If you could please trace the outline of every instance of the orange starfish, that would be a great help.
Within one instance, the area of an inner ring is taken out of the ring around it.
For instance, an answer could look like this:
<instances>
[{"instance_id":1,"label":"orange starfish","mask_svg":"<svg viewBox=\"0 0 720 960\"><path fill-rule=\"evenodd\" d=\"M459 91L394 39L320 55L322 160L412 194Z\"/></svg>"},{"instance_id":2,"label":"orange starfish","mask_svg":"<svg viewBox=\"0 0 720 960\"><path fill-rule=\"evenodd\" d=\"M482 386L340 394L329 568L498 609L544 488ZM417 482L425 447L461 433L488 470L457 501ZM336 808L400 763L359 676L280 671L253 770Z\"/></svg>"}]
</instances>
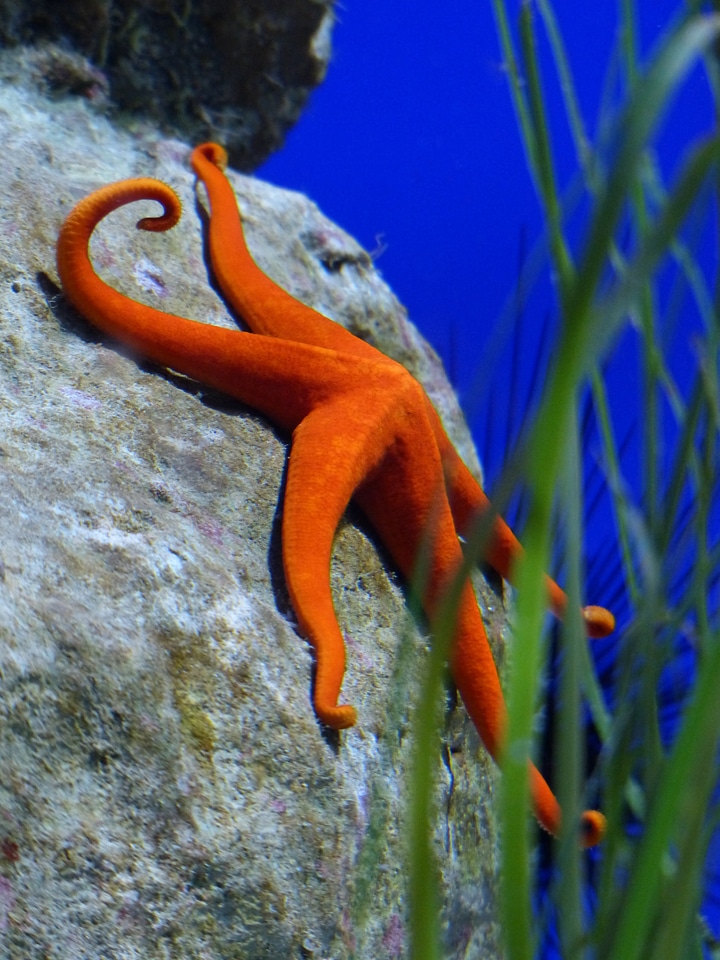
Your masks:
<instances>
[{"instance_id":1,"label":"orange starfish","mask_svg":"<svg viewBox=\"0 0 720 960\"><path fill-rule=\"evenodd\" d=\"M247 250L235 195L222 170L227 161L223 148L208 143L193 150L191 165L205 185L211 208L209 235L211 264L224 296L254 332L230 330L167 314L122 296L96 276L87 250L93 229L109 212L138 199L154 199L164 206L162 216L139 220L138 228L163 232L178 223L181 201L167 184L144 177L108 185L82 200L67 217L58 238L57 265L65 293L77 309L105 332L127 343L141 355L194 378L257 409L292 434L282 521L283 560L287 586L300 629L315 649L314 708L320 721L338 730L355 724L355 708L338 702L345 666L345 647L332 604L329 570L334 533L351 497L361 506L405 577L412 577L420 549L429 546L429 567L423 605L430 620L463 559L459 539L491 505L450 442L424 390L406 369L334 322L295 300L259 270ZM488 751L497 759L502 749L506 721L503 694L472 586L466 581L461 593L451 655L452 677ZM485 558L505 579L522 549L508 527L497 518ZM536 815L542 826L557 836L561 818L560 807L541 774L530 764L531 785ZM604 636L614 628L612 614L600 607L583 608L589 635ZM603 816L587 810L582 821L584 845L597 844L604 830ZM549 602L556 615L562 615L568 598L548 577Z\"/></svg>"}]
</instances>

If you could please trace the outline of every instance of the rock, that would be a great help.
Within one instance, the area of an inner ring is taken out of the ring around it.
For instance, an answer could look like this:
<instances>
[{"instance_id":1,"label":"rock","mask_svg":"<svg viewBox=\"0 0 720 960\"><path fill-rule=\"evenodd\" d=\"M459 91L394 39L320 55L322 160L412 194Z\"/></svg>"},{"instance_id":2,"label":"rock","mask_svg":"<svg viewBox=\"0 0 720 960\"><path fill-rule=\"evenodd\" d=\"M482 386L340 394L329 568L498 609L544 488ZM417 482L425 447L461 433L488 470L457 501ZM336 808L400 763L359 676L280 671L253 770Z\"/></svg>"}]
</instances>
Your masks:
<instances>
[{"instance_id":1,"label":"rock","mask_svg":"<svg viewBox=\"0 0 720 960\"><path fill-rule=\"evenodd\" d=\"M404 838L414 706L428 641L410 621L401 587L365 524L352 508L339 530L332 568L334 598L350 654L343 696L358 707L359 725L337 736L321 731L311 709L311 650L294 628L279 557L279 521L287 440L253 412L180 376L147 365L106 339L68 307L57 285L53 248L62 219L79 198L105 182L140 174L158 176L179 191L186 211L178 227L163 236L134 230L142 205L113 214L94 237L93 260L103 276L130 296L208 323L234 325L208 280L188 146L150 130L118 131L83 98L44 99L35 91L0 83L0 127L6 150L0 198L0 953L9 960L264 958L397 958L409 956ZM360 247L304 197L233 174L254 256L289 291L405 362L428 387L462 453L477 468L468 433L442 369ZM497 835L491 811L497 775L461 705L450 697L437 756L437 815L433 834L440 869L446 957L487 958L500 955L496 905ZM497 596L478 578L490 638L501 656L504 614Z\"/></svg>"},{"instance_id":2,"label":"rock","mask_svg":"<svg viewBox=\"0 0 720 960\"><path fill-rule=\"evenodd\" d=\"M184 136L192 142L221 139L238 169L253 170L281 145L289 128L295 124L311 92L324 78L330 55L330 37L333 21L332 0L188 0L179 4L168 0L126 0L120 4L105 0L0 0L0 46L23 46L5 59L4 70L33 79L51 93L69 90L112 104L131 116L162 125L166 133Z\"/></svg>"}]
</instances>

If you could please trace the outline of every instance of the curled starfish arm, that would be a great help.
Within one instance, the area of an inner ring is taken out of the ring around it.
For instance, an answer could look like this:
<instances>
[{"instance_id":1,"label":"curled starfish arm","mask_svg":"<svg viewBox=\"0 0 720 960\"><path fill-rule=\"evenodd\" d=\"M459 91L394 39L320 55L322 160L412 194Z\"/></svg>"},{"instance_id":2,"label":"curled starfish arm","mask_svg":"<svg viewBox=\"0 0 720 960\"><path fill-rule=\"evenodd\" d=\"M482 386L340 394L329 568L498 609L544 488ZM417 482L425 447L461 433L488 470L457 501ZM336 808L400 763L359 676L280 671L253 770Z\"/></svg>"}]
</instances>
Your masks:
<instances>
[{"instance_id":1,"label":"curled starfish arm","mask_svg":"<svg viewBox=\"0 0 720 960\"><path fill-rule=\"evenodd\" d=\"M134 178L106 186L84 198L74 207L62 226L57 243L57 268L66 295L84 316L109 333L122 338L129 330L142 329L148 324L143 309L135 310L134 301L130 301L101 280L94 271L88 252L90 238L97 225L109 214L125 204L138 200L155 200L163 206L163 215L153 218L146 217L138 221L138 229L160 231L170 229L178 222L181 212L181 204L175 192L163 182L149 178ZM125 313L130 310L127 322L114 319L117 313Z\"/></svg>"},{"instance_id":2,"label":"curled starfish arm","mask_svg":"<svg viewBox=\"0 0 720 960\"><path fill-rule=\"evenodd\" d=\"M180 201L169 186L150 178L136 178L105 186L81 200L65 219L57 243L57 268L66 296L80 312L102 330L132 347L139 355L184 374L256 408L289 431L316 406L346 388L350 376L367 377L375 365L372 361L349 357L327 349L219 327L163 312L127 297L103 281L94 270L89 254L89 238L102 219L119 207L138 200L155 200L163 204L163 216L139 220L139 229L168 230L180 217ZM317 375L318 365L324 370L321 380Z\"/></svg>"},{"instance_id":3,"label":"curled starfish arm","mask_svg":"<svg viewBox=\"0 0 720 960\"><path fill-rule=\"evenodd\" d=\"M212 268L222 293L239 316L257 333L338 350L348 354L383 360L388 359L373 347L356 337L340 325L300 302L275 283L257 266L247 247L241 218L233 189L223 171L227 163L226 151L216 143L205 143L195 148L191 155L191 166L206 188L211 211L209 226L209 245Z\"/></svg>"}]
</instances>

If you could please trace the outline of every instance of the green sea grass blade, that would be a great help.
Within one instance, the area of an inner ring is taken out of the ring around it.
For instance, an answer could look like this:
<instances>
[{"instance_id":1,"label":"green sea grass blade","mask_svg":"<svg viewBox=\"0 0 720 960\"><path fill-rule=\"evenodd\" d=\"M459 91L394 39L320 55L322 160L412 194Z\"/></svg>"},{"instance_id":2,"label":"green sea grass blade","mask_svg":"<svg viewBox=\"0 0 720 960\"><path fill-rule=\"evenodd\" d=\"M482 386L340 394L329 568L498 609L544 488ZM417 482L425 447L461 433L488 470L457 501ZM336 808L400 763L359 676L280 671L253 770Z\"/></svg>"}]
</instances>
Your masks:
<instances>
[{"instance_id":1,"label":"green sea grass blade","mask_svg":"<svg viewBox=\"0 0 720 960\"><path fill-rule=\"evenodd\" d=\"M706 791L709 777L714 784L715 772L707 757L716 750L720 733L720 699L717 695L717 679L720 669L720 638L716 635L708 646L708 651L700 670L692 700L688 706L678 735L667 759L665 772L659 782L658 791L651 806L644 836L626 888L624 908L619 916L615 932L602 956L609 958L621 957L625 960L639 960L655 916L663 873L663 864L668 847L668 839L674 835L684 804L690 802L698 784Z\"/></svg>"},{"instance_id":2,"label":"green sea grass blade","mask_svg":"<svg viewBox=\"0 0 720 960\"><path fill-rule=\"evenodd\" d=\"M583 752L581 710L581 649L587 646L581 613L581 548L582 544L581 461L577 411L575 411L561 477L560 498L562 505L565 532L568 608L562 627L562 671L560 679L560 707L554 733L557 755L557 796L563 811L564 822L556 862L558 880L554 888L554 898L557 905L558 926L562 955L569 960L577 956L586 938L582 899L582 853L577 840L577 828L583 784Z\"/></svg>"},{"instance_id":3,"label":"green sea grass blade","mask_svg":"<svg viewBox=\"0 0 720 960\"><path fill-rule=\"evenodd\" d=\"M492 0L493 8L505 67L507 71L510 93L521 134L521 140L526 152L526 158L530 174L536 181L538 176L537 167L536 147L529 109L526 99L524 83L513 41L505 0Z\"/></svg>"},{"instance_id":4,"label":"green sea grass blade","mask_svg":"<svg viewBox=\"0 0 720 960\"><path fill-rule=\"evenodd\" d=\"M624 581L629 589L631 604L635 605L639 595L639 588L632 559L629 534L625 520L625 512L617 508L619 493L622 487L619 453L611 422L610 412L604 380L595 367L591 373L591 381L596 414L598 421L610 489L617 492L613 499L615 506L615 517L617 523ZM599 716L601 735L606 738L610 721L609 714L600 712L594 719L597 724Z\"/></svg>"},{"instance_id":5,"label":"green sea grass blade","mask_svg":"<svg viewBox=\"0 0 720 960\"><path fill-rule=\"evenodd\" d=\"M563 232L561 202L558 191L548 125L544 107L544 98L537 59L532 9L530 4L526 3L521 6L520 19L520 32L533 148L536 164L536 175L543 207L553 262L558 280L560 300L562 307L574 278L574 267Z\"/></svg>"},{"instance_id":6,"label":"green sea grass blade","mask_svg":"<svg viewBox=\"0 0 720 960\"><path fill-rule=\"evenodd\" d=\"M438 867L432 845L432 833L435 816L433 797L437 760L437 745L439 741L441 692L449 646L449 632L440 630L434 637L422 679L413 725L415 743L410 784L407 851L411 952L412 960L441 960L440 929L440 905ZM409 606L417 622L422 622L422 598L429 578L430 533L421 547L410 587Z\"/></svg>"},{"instance_id":7,"label":"green sea grass blade","mask_svg":"<svg viewBox=\"0 0 720 960\"><path fill-rule=\"evenodd\" d=\"M624 318L632 311L638 295L666 252L673 238L677 233L710 171L720 158L720 140L711 139L700 146L692 153L652 228L647 234L638 252L629 264L625 273L612 290L593 311L592 330L592 349L606 349Z\"/></svg>"},{"instance_id":8,"label":"green sea grass blade","mask_svg":"<svg viewBox=\"0 0 720 960\"><path fill-rule=\"evenodd\" d=\"M674 875L663 891L657 912L658 920L653 926L653 942L650 955L653 960L664 960L668 957L681 957L696 954L692 934L702 894L702 876L710 835L706 822L706 813L715 778L706 776L703 782L696 784L691 791L683 816L687 826L677 846ZM713 769L716 751L709 742L696 751L704 754L704 770Z\"/></svg>"},{"instance_id":9,"label":"green sea grass blade","mask_svg":"<svg viewBox=\"0 0 720 960\"><path fill-rule=\"evenodd\" d=\"M463 586L480 557L484 555L495 514L489 510L477 523L469 535L463 563L442 601L430 627L433 639L424 673L413 724L415 742L410 783L408 854L411 954L413 960L441 960L439 871L432 845L432 825L435 821L433 790L436 776L443 684L449 657L457 610ZM421 603L429 567L429 550L422 548L410 591L409 605L416 619L422 621Z\"/></svg>"},{"instance_id":10,"label":"green sea grass blade","mask_svg":"<svg viewBox=\"0 0 720 960\"><path fill-rule=\"evenodd\" d=\"M579 163L588 186L592 189L594 156L586 130L575 89L573 78L563 40L554 11L548 0L535 0L541 15L546 29L557 71L566 112Z\"/></svg>"},{"instance_id":11,"label":"green sea grass blade","mask_svg":"<svg viewBox=\"0 0 720 960\"><path fill-rule=\"evenodd\" d=\"M394 767L402 742L398 734L406 722L405 718L410 700L409 679L412 674L411 660L417 656L416 635L412 628L412 618L408 612L406 625L398 641L389 690L386 699L386 710L385 721L379 744L380 761L373 774L371 782L368 821L362 840L356 864L355 890L351 909L352 923L356 932L355 955L362 956L365 948L364 935L371 912L376 902L376 882L390 826L390 805L388 799L387 771Z\"/></svg>"},{"instance_id":12,"label":"green sea grass blade","mask_svg":"<svg viewBox=\"0 0 720 960\"><path fill-rule=\"evenodd\" d=\"M580 344L588 332L578 318L586 318L607 260L608 249L621 212L633 189L644 147L671 96L697 58L717 36L720 23L720 17L712 15L689 20L664 44L647 73L638 82L621 126L622 136L607 184L592 221L587 246L578 270L579 280L574 286L573 297L568 306L569 315L579 329L572 339L569 349ZM672 237L664 236L658 242L646 244L649 249L665 248Z\"/></svg>"},{"instance_id":13,"label":"green sea grass blade","mask_svg":"<svg viewBox=\"0 0 720 960\"><path fill-rule=\"evenodd\" d=\"M568 417L574 395L590 356L597 353L597 339L604 321L590 310L612 243L614 230L625 202L634 185L644 146L669 96L695 58L717 33L717 21L709 17L687 22L665 45L644 78L639 82L625 117L616 162L591 224L588 244L574 283L567 293L565 322L556 365L530 445L530 482L534 497L525 537L527 551L518 570L517 634L523 657L517 657L510 681L508 745L504 759L503 822L504 844L503 867L503 908L509 958L530 958L532 951L528 864L529 850L526 819L528 789L525 765L532 728L534 694L539 660L539 636L543 606L542 572L546 564L553 494L564 442L570 428ZM650 271L671 238L671 234L646 245L653 251L643 263ZM674 213L682 208L674 193L668 205ZM672 218L667 216L662 225L667 226Z\"/></svg>"}]
</instances>

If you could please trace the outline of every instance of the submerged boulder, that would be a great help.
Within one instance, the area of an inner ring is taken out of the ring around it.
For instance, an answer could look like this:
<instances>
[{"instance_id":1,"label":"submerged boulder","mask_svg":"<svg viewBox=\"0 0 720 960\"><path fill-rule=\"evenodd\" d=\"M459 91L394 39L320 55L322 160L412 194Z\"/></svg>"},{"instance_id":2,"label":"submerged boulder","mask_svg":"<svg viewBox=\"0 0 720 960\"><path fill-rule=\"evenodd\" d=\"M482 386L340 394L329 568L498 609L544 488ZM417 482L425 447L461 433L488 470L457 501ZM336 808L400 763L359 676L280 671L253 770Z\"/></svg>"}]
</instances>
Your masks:
<instances>
[{"instance_id":1,"label":"submerged boulder","mask_svg":"<svg viewBox=\"0 0 720 960\"><path fill-rule=\"evenodd\" d=\"M84 98L46 99L35 90L0 84L2 142L10 143L0 195L0 945L7 960L66 960L240 958L396 958L408 956L405 838L413 707L428 641L409 618L401 585L359 514L351 508L338 533L331 571L336 607L349 652L343 697L358 708L358 726L337 735L320 729L311 707L311 648L296 632L282 577L279 523L288 440L254 412L179 375L148 365L101 335L68 305L59 288L53 259L58 228L76 200L104 183L134 175L158 176L179 191L185 209L180 225L164 235L135 231L142 205L114 213L97 232L92 245L95 266L110 284L165 311L232 327L235 323L208 281L196 193L187 162L190 147L150 129L120 132ZM290 292L408 365L428 388L462 454L477 468L467 430L437 357L422 340L362 249L302 196L233 174L252 251L263 268ZM491 812L496 773L461 705L449 696L443 742L437 746L437 819L433 828L441 881L446 957L459 959L499 956L496 910L497 834ZM490 639L501 652L505 616L497 596L478 579Z\"/></svg>"}]
</instances>

